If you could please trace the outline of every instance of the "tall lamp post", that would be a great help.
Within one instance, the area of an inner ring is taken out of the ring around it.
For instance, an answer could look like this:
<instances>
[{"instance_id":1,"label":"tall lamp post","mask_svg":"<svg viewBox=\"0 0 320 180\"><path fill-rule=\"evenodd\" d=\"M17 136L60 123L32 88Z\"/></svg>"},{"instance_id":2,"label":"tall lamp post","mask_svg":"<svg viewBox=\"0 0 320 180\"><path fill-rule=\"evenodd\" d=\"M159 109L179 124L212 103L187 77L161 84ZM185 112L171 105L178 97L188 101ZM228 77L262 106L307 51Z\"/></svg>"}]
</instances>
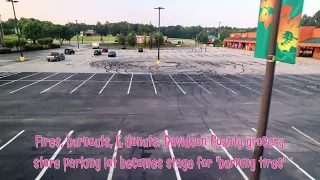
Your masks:
<instances>
[{"instance_id":1,"label":"tall lamp post","mask_svg":"<svg viewBox=\"0 0 320 180\"><path fill-rule=\"evenodd\" d=\"M153 9L158 9L159 13L158 29L158 57L157 64L160 64L160 11L165 8L162 7L158 7Z\"/></svg>"},{"instance_id":2,"label":"tall lamp post","mask_svg":"<svg viewBox=\"0 0 320 180\"><path fill-rule=\"evenodd\" d=\"M0 15L0 22L1 34L0 39L1 37L1 42L0 42L2 45L3 46L4 46L3 42L4 44L4 33L2 25L1 13Z\"/></svg>"},{"instance_id":3,"label":"tall lamp post","mask_svg":"<svg viewBox=\"0 0 320 180\"><path fill-rule=\"evenodd\" d=\"M78 51L80 51L79 46L79 38L77 30L76 31L77 39ZM76 29L78 27L77 24L78 20L74 20L76 21Z\"/></svg>"},{"instance_id":4,"label":"tall lamp post","mask_svg":"<svg viewBox=\"0 0 320 180\"><path fill-rule=\"evenodd\" d=\"M20 2L16 0L6 0L7 2L11 2L12 4L13 11L14 13L14 17L16 22L16 26L15 28L18 36L18 40L20 52L20 61L23 62L24 60L24 58L21 46L21 42L20 38L21 34L20 31L20 27L18 25L18 20L17 20L15 11L14 4L15 3Z\"/></svg>"}]
</instances>

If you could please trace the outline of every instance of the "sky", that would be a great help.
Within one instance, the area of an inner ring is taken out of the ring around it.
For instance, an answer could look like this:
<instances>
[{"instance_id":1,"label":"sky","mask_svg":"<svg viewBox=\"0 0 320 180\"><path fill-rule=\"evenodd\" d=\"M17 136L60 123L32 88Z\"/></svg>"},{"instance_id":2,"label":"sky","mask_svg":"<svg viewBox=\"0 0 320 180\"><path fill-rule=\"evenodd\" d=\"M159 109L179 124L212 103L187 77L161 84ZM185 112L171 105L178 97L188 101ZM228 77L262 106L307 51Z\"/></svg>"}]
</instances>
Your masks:
<instances>
[{"instance_id":1,"label":"sky","mask_svg":"<svg viewBox=\"0 0 320 180\"><path fill-rule=\"evenodd\" d=\"M77 20L81 23L94 24L98 21L102 23L107 22L113 22L126 21L130 23L140 23L147 24L151 23L157 27L158 21L158 10L153 9L160 6L165 8L161 13L161 26L177 25L188 26L195 26L200 25L204 27L217 27L221 21L221 26L229 26L243 28L257 26L258 15L260 0L202 0L200 1L190 0L119 0L115 1L105 0L27 0L20 0L15 6L17 18L24 17L50 21L59 24L65 24ZM13 17L12 4L4 0L0 0L0 13L3 21ZM312 15L320 9L320 0L305 0L304 5L303 14Z\"/></svg>"}]
</instances>

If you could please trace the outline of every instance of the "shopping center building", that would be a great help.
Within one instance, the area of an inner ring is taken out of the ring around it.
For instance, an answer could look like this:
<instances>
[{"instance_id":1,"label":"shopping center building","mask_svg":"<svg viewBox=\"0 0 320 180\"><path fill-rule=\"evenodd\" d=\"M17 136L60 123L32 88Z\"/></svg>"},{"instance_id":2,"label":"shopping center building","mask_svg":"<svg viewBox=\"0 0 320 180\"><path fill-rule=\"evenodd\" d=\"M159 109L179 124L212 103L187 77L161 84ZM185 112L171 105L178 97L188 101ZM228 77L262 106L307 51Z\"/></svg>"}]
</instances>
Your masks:
<instances>
[{"instance_id":1,"label":"shopping center building","mask_svg":"<svg viewBox=\"0 0 320 180\"><path fill-rule=\"evenodd\" d=\"M320 28L316 28L313 26L301 26L298 41L297 56L300 57L311 57L316 59L320 59ZM237 49L241 49L245 50L254 51L256 46L256 32L249 32L245 33L230 33L229 37L225 38L223 42L224 47Z\"/></svg>"}]
</instances>

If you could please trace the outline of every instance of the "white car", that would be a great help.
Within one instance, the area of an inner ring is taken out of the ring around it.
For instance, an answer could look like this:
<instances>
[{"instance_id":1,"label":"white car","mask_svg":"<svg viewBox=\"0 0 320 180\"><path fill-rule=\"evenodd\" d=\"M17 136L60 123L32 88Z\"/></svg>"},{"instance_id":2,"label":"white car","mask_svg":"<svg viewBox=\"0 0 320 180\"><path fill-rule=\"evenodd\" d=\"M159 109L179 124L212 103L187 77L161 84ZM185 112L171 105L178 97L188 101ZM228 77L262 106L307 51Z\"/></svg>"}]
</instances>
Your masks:
<instances>
[{"instance_id":1,"label":"white car","mask_svg":"<svg viewBox=\"0 0 320 180\"><path fill-rule=\"evenodd\" d=\"M99 43L92 43L92 49L99 49Z\"/></svg>"}]
</instances>

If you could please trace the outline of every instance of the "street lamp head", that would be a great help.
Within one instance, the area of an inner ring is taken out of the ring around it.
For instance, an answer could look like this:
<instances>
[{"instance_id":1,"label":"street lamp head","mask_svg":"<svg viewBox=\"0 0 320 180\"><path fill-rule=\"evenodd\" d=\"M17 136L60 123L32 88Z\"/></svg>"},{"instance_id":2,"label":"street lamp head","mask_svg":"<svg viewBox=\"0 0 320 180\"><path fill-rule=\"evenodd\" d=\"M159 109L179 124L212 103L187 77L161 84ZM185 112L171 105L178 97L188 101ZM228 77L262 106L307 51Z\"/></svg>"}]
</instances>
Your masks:
<instances>
[{"instance_id":1,"label":"street lamp head","mask_svg":"<svg viewBox=\"0 0 320 180\"><path fill-rule=\"evenodd\" d=\"M20 1L15 0L6 0L7 2L11 2L16 3Z\"/></svg>"}]
</instances>

